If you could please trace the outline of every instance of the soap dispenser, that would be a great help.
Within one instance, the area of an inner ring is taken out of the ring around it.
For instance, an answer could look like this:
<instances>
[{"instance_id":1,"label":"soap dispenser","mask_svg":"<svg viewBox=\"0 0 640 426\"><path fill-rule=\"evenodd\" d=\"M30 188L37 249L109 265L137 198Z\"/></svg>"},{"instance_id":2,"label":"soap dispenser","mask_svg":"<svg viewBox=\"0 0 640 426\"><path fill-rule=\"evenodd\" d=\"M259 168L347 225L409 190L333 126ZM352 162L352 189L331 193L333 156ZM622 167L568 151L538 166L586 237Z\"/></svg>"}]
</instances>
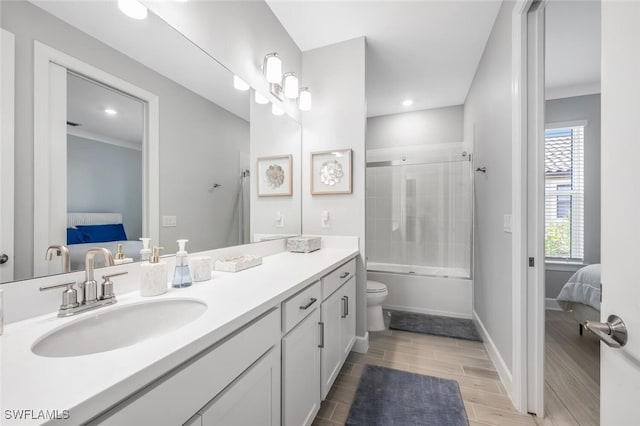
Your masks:
<instances>
[{"instance_id":1,"label":"soap dispenser","mask_svg":"<svg viewBox=\"0 0 640 426\"><path fill-rule=\"evenodd\" d=\"M140 251L140 260L143 261L149 260L150 257L152 253L152 251L150 248L150 243L151 239L143 237L138 239L142 241L143 247Z\"/></svg>"},{"instance_id":2,"label":"soap dispenser","mask_svg":"<svg viewBox=\"0 0 640 426\"><path fill-rule=\"evenodd\" d=\"M147 262L141 263L141 272L140 295L146 297L161 295L167 292L168 282L168 272L167 263L159 261L159 251L163 249L163 247L154 246L152 252L152 253Z\"/></svg>"},{"instance_id":3,"label":"soap dispenser","mask_svg":"<svg viewBox=\"0 0 640 426\"><path fill-rule=\"evenodd\" d=\"M179 250L176 254L176 266L172 284L173 288L178 288L189 287L192 283L186 249L185 250L185 246L188 240L182 239L177 241L179 246Z\"/></svg>"},{"instance_id":4,"label":"soap dispenser","mask_svg":"<svg viewBox=\"0 0 640 426\"><path fill-rule=\"evenodd\" d=\"M133 262L133 260L134 259L125 257L125 255L123 251L123 244L117 244L117 251L114 256L114 264L116 265Z\"/></svg>"}]
</instances>

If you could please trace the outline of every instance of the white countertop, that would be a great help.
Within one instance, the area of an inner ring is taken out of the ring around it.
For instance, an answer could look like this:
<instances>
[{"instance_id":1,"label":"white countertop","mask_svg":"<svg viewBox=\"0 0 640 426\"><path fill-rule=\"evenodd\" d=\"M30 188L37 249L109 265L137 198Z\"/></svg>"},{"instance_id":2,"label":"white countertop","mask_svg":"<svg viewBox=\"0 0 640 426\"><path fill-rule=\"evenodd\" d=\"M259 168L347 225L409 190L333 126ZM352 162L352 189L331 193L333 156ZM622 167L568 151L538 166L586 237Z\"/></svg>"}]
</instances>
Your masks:
<instances>
[{"instance_id":1,"label":"white countertop","mask_svg":"<svg viewBox=\"0 0 640 426\"><path fill-rule=\"evenodd\" d=\"M70 322L102 313L112 308L108 307L67 318L59 318L53 313L6 325L1 341L1 403L0 424L12 424L5 417L5 410L21 409L70 411L69 425L85 422L242 326L358 254L356 249L324 248L316 252L303 254L285 252L263 258L263 265L235 273L214 272L212 281L195 283L186 289L171 289L164 295L145 299L136 292L119 295L115 284L118 301L114 308L143 301L182 298L200 299L209 305L205 313L192 322L179 329L124 348L90 355L62 358L48 358L35 355L31 351L32 344L42 336ZM22 421L15 422L21 425L46 423L44 421Z\"/></svg>"}]
</instances>

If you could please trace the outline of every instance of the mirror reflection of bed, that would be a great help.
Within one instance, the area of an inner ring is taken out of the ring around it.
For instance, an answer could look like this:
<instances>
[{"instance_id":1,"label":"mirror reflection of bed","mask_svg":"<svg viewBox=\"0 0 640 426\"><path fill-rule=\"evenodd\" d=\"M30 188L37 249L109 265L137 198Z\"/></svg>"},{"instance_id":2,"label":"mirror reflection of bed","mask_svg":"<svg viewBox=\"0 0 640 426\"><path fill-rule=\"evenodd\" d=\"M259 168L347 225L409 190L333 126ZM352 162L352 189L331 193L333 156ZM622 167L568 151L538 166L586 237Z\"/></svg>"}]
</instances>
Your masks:
<instances>
[{"instance_id":1,"label":"mirror reflection of bed","mask_svg":"<svg viewBox=\"0 0 640 426\"><path fill-rule=\"evenodd\" d=\"M85 255L88 249L95 247L105 247L115 255L120 244L125 257L136 261L140 260L140 252L143 242L127 233L123 223L123 216L119 213L67 213L67 245L70 255L71 271L85 270ZM98 256L94 261L94 267L100 267L106 266L103 258Z\"/></svg>"},{"instance_id":2,"label":"mirror reflection of bed","mask_svg":"<svg viewBox=\"0 0 640 426\"><path fill-rule=\"evenodd\" d=\"M598 425L600 421L600 343L598 338L581 326L587 320L600 321L600 121L600 2L549 2L545 10L545 82L546 86L545 119L545 295L545 425Z\"/></svg>"}]
</instances>

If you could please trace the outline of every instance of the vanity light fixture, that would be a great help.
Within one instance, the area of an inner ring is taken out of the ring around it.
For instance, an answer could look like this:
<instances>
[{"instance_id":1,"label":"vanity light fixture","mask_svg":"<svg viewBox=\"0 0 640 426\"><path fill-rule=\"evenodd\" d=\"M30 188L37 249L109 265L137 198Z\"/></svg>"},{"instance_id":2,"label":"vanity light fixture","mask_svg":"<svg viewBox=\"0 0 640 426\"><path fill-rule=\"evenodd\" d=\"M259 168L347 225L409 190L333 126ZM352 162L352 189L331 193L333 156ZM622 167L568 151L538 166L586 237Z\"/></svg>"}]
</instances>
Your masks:
<instances>
[{"instance_id":1,"label":"vanity light fixture","mask_svg":"<svg viewBox=\"0 0 640 426\"><path fill-rule=\"evenodd\" d=\"M298 79L294 72L288 72L284 74L283 79L284 94L286 98L293 99L297 99L298 95L299 88Z\"/></svg>"},{"instance_id":2,"label":"vanity light fixture","mask_svg":"<svg viewBox=\"0 0 640 426\"><path fill-rule=\"evenodd\" d=\"M298 102L298 106L301 111L309 111L311 110L312 102L312 98L311 93L308 87L304 87L300 89Z\"/></svg>"},{"instance_id":3,"label":"vanity light fixture","mask_svg":"<svg viewBox=\"0 0 640 426\"><path fill-rule=\"evenodd\" d=\"M240 78L238 76L234 75L234 88L238 90L243 91L249 90L250 86L244 81Z\"/></svg>"},{"instance_id":4,"label":"vanity light fixture","mask_svg":"<svg viewBox=\"0 0 640 426\"><path fill-rule=\"evenodd\" d=\"M284 115L284 111L277 105L276 104L272 104L272 114L277 116L281 116Z\"/></svg>"},{"instance_id":5,"label":"vanity light fixture","mask_svg":"<svg viewBox=\"0 0 640 426\"><path fill-rule=\"evenodd\" d=\"M269 103L269 100L260 93L261 92L255 91L255 96L254 94L255 102L258 104L264 105Z\"/></svg>"},{"instance_id":6,"label":"vanity light fixture","mask_svg":"<svg viewBox=\"0 0 640 426\"><path fill-rule=\"evenodd\" d=\"M264 74L266 78L269 83L277 84L281 83L282 79L282 62L280 58L277 53L273 52L266 55L264 59L263 70Z\"/></svg>"},{"instance_id":7,"label":"vanity light fixture","mask_svg":"<svg viewBox=\"0 0 640 426\"><path fill-rule=\"evenodd\" d=\"M118 6L121 11L126 15L131 18L139 20L146 19L148 11L146 7L137 0L118 0Z\"/></svg>"},{"instance_id":8,"label":"vanity light fixture","mask_svg":"<svg viewBox=\"0 0 640 426\"><path fill-rule=\"evenodd\" d=\"M109 115L113 116L117 114L117 111L111 108L108 108L104 109L104 112Z\"/></svg>"},{"instance_id":9,"label":"vanity light fixture","mask_svg":"<svg viewBox=\"0 0 640 426\"><path fill-rule=\"evenodd\" d=\"M298 105L300 110L307 111L311 110L311 94L308 88L299 89L299 80L294 72L290 72L282 73L282 61L276 52L267 54L264 58L262 68L263 73L269 85L270 92L274 97L283 102L287 99L295 100L298 99Z\"/></svg>"},{"instance_id":10,"label":"vanity light fixture","mask_svg":"<svg viewBox=\"0 0 640 426\"><path fill-rule=\"evenodd\" d=\"M407 107L413 105L413 100L411 99L405 99L402 103L403 106Z\"/></svg>"}]
</instances>

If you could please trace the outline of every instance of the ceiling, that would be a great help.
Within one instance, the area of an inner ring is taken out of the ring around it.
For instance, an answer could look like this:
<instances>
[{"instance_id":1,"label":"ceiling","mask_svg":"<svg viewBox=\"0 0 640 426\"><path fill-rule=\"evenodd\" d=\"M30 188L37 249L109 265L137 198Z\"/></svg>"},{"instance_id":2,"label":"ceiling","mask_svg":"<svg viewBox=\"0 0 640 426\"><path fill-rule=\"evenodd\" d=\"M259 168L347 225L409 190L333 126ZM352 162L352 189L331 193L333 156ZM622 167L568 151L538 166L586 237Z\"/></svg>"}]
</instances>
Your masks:
<instances>
[{"instance_id":1,"label":"ceiling","mask_svg":"<svg viewBox=\"0 0 640 426\"><path fill-rule=\"evenodd\" d=\"M80 125L67 127L69 134L142 150L144 126L144 107L141 101L86 79L69 73L67 77L67 120ZM105 109L115 110L116 114L106 114Z\"/></svg>"},{"instance_id":2,"label":"ceiling","mask_svg":"<svg viewBox=\"0 0 640 426\"><path fill-rule=\"evenodd\" d=\"M547 3L545 19L546 53L545 71L547 99L600 93L601 25L601 6L599 1L551 1Z\"/></svg>"},{"instance_id":3,"label":"ceiling","mask_svg":"<svg viewBox=\"0 0 640 426\"><path fill-rule=\"evenodd\" d=\"M170 79L246 120L249 120L249 92L241 92L233 88L233 74L228 70L157 16L150 12L146 20L134 20L121 13L115 1L79 1L31 0L34 4L62 20Z\"/></svg>"},{"instance_id":4,"label":"ceiling","mask_svg":"<svg viewBox=\"0 0 640 426\"><path fill-rule=\"evenodd\" d=\"M270 7L302 51L305 51L362 36L367 37L367 74L366 91L368 115L374 116L463 104L501 4L500 0L444 1L294 1L266 0ZM404 99L413 99L413 104L408 107L401 105Z\"/></svg>"}]
</instances>

